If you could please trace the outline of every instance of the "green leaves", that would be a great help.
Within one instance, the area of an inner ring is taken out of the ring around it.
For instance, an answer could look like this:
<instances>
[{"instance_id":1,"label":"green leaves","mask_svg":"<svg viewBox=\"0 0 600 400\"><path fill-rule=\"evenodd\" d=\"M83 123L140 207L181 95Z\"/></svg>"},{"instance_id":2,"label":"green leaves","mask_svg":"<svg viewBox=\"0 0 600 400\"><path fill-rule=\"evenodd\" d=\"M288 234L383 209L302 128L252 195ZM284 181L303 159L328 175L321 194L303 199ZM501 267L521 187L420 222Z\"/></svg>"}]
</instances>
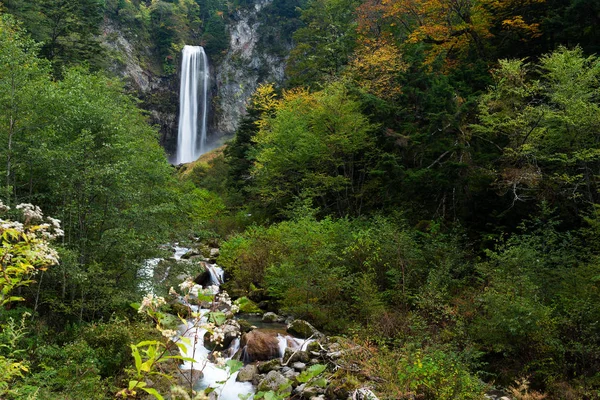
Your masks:
<instances>
[{"instance_id":1,"label":"green leaves","mask_svg":"<svg viewBox=\"0 0 600 400\"><path fill-rule=\"evenodd\" d=\"M302 383L306 383L310 381L320 374L325 371L327 365L320 364L316 364L309 367L305 370L301 372L299 376L296 378L298 382ZM315 382L316 386L324 387L326 384L326 379L322 378Z\"/></svg>"}]
</instances>

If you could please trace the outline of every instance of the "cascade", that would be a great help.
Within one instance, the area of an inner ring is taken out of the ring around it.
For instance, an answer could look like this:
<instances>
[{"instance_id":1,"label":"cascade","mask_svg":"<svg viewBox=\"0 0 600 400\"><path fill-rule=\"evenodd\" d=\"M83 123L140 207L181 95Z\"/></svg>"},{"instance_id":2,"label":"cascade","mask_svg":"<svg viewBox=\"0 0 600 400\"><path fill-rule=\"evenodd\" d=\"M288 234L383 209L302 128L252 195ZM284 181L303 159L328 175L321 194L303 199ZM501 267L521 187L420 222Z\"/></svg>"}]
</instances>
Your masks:
<instances>
[{"instance_id":1,"label":"cascade","mask_svg":"<svg viewBox=\"0 0 600 400\"><path fill-rule=\"evenodd\" d=\"M209 72L207 56L201 46L187 46L183 47L180 92L180 108L178 134L176 164L194 161L205 152L207 131L207 119ZM200 135L197 134L200 127Z\"/></svg>"}]
</instances>

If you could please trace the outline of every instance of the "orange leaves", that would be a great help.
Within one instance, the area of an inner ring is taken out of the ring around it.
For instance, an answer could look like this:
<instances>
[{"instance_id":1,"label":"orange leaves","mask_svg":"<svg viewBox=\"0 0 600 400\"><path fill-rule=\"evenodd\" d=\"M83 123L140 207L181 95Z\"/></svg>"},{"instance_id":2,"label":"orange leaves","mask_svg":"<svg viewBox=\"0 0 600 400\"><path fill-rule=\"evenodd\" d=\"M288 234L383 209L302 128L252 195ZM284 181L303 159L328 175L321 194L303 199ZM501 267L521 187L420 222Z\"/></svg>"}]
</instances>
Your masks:
<instances>
[{"instance_id":1,"label":"orange leaves","mask_svg":"<svg viewBox=\"0 0 600 400\"><path fill-rule=\"evenodd\" d=\"M483 55L485 47L484 41L503 31L517 33L523 41L540 35L540 25L535 19L540 15L535 10L547 0L366 0L357 11L358 31L362 42L371 44L379 38L392 39L399 43L424 43L429 45L427 61L429 64L439 56L445 57L447 62L462 57L468 50Z\"/></svg>"}]
</instances>

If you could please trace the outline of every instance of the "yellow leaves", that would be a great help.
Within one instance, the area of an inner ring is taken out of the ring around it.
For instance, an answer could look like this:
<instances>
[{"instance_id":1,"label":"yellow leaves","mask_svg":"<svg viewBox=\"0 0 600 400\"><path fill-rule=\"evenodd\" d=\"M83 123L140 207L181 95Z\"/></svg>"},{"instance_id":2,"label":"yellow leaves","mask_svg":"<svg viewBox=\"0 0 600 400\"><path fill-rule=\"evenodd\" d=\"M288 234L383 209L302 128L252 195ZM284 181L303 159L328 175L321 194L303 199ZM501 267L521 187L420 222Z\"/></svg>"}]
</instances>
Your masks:
<instances>
[{"instance_id":1,"label":"yellow leaves","mask_svg":"<svg viewBox=\"0 0 600 400\"><path fill-rule=\"evenodd\" d=\"M265 111L274 110L278 103L277 97L275 91L273 84L270 83L266 84L262 84L258 86L254 94L250 100L253 107L254 107L260 111Z\"/></svg>"},{"instance_id":2,"label":"yellow leaves","mask_svg":"<svg viewBox=\"0 0 600 400\"><path fill-rule=\"evenodd\" d=\"M402 88L396 81L399 74L407 69L407 64L402 60L402 56L398 47L391 43L380 41L378 43L365 45L356 51L354 57L349 66L349 74L357 83L362 88L367 92L387 100L391 100L401 94Z\"/></svg>"},{"instance_id":3,"label":"yellow leaves","mask_svg":"<svg viewBox=\"0 0 600 400\"><path fill-rule=\"evenodd\" d=\"M425 43L429 45L427 63L431 63L440 56L446 57L448 63L473 50L479 53L485 52L482 40L492 37L492 27L499 27L504 31L517 33L525 39L540 36L540 25L535 20L536 16L535 7L547 0L404 0L400 1L382 0L366 0L358 9L358 29L362 43L372 43L375 38L395 38L404 43Z\"/></svg>"},{"instance_id":4,"label":"yellow leaves","mask_svg":"<svg viewBox=\"0 0 600 400\"><path fill-rule=\"evenodd\" d=\"M521 31L527 34L528 36L533 38L541 36L540 28L540 24L536 23L529 24L525 22L522 16L518 15L510 19L506 19L502 21L502 25L503 29L511 29Z\"/></svg>"}]
</instances>

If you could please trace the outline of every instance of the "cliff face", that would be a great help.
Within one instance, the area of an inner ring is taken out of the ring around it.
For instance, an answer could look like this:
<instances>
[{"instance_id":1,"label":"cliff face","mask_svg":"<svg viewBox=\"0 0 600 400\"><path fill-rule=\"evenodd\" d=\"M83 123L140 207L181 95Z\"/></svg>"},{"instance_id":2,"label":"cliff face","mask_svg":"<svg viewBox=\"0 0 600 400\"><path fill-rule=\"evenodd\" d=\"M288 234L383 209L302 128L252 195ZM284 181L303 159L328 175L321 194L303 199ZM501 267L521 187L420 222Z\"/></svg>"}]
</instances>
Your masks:
<instances>
[{"instance_id":1,"label":"cliff face","mask_svg":"<svg viewBox=\"0 0 600 400\"><path fill-rule=\"evenodd\" d=\"M285 66L286 54L271 48L261 33L261 27L264 23L261 19L261 13L271 4L273 0L263 0L255 3L253 8L237 11L233 14L227 27L230 37L230 43L229 48L223 60L216 67L216 95L213 100L213 107L215 118L214 132L217 136L230 135L234 133L242 116L245 114L246 102L260 83L271 82L278 84L283 83Z\"/></svg>"},{"instance_id":2,"label":"cliff face","mask_svg":"<svg viewBox=\"0 0 600 400\"><path fill-rule=\"evenodd\" d=\"M245 114L246 102L259 84L264 82L283 83L285 63L291 45L288 40L278 40L274 47L272 33L277 31L278 27L269 27L267 14L273 10L273 0L258 0L250 6L230 12L226 22L226 32L229 36L229 46L222 54L210 59L211 79L211 102L209 110L209 142L216 142L234 134L241 118ZM180 59L171 60L177 69L166 75L162 66L164 61L155 53L151 42L135 34L106 17L102 27L102 43L110 56L109 71L124 79L127 88L141 100L142 107L149 111L150 122L160 128L160 141L168 154L174 154L176 149L179 100L179 87ZM186 43L194 45L203 43Z\"/></svg>"}]
</instances>

